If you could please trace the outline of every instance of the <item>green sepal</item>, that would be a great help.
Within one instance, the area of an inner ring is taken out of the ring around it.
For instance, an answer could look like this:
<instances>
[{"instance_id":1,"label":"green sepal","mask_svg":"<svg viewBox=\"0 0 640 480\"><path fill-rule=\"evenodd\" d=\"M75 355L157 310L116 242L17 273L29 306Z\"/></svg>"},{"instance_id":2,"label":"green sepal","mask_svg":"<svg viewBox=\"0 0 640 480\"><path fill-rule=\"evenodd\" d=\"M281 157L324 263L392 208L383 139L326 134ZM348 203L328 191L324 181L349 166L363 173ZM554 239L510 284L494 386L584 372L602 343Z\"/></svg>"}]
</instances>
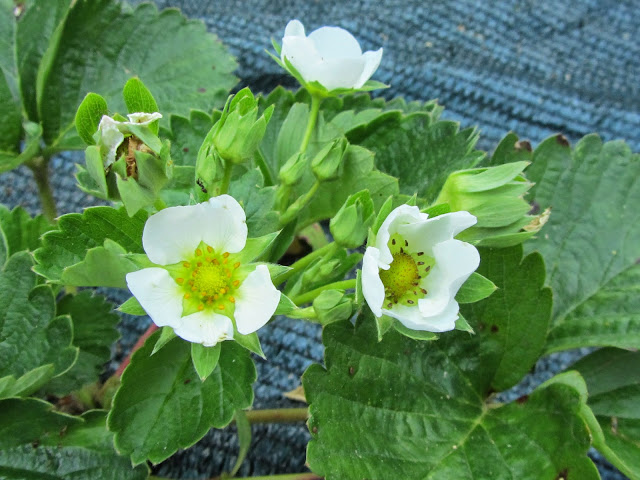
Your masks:
<instances>
[{"instance_id":1,"label":"green sepal","mask_svg":"<svg viewBox=\"0 0 640 480\"><path fill-rule=\"evenodd\" d=\"M464 317L460 314L458 314L458 317L455 322L455 329L458 330L467 332L471 334L475 334L475 332Z\"/></svg>"},{"instance_id":2,"label":"green sepal","mask_svg":"<svg viewBox=\"0 0 640 480\"><path fill-rule=\"evenodd\" d=\"M168 326L166 326L161 328L161 332L152 350L151 355L153 355L159 351L162 348L170 341L177 336L173 328Z\"/></svg>"},{"instance_id":3,"label":"green sepal","mask_svg":"<svg viewBox=\"0 0 640 480\"><path fill-rule=\"evenodd\" d=\"M451 212L451 206L447 203L440 203L428 207L420 211L423 213L426 213L430 218L445 214Z\"/></svg>"},{"instance_id":4,"label":"green sepal","mask_svg":"<svg viewBox=\"0 0 640 480\"><path fill-rule=\"evenodd\" d=\"M265 264L269 270L271 279L274 279L286 272L292 269L290 267L277 264L263 262L259 262L262 264Z\"/></svg>"},{"instance_id":5,"label":"green sepal","mask_svg":"<svg viewBox=\"0 0 640 480\"><path fill-rule=\"evenodd\" d=\"M370 227L373 223L375 219L374 205L369 190L363 190L355 194L349 196L341 208L330 221L330 230L335 242L346 248L356 248L361 246L367 235Z\"/></svg>"},{"instance_id":6,"label":"green sepal","mask_svg":"<svg viewBox=\"0 0 640 480\"><path fill-rule=\"evenodd\" d=\"M273 315L286 315L291 312L298 308L296 304L286 295L283 293L281 293L279 303Z\"/></svg>"},{"instance_id":7,"label":"green sepal","mask_svg":"<svg viewBox=\"0 0 640 480\"><path fill-rule=\"evenodd\" d=\"M384 221L393 209L393 197L389 196L385 202L382 205L379 210L378 214L372 227L373 238L375 239L375 235L376 235L379 229L384 222ZM369 239L368 244L373 243Z\"/></svg>"},{"instance_id":8,"label":"green sepal","mask_svg":"<svg viewBox=\"0 0 640 480\"><path fill-rule=\"evenodd\" d=\"M281 231L277 231L260 237L247 239L245 246L241 252L239 252L239 260L244 263L249 263L261 258L262 255L267 252L274 241Z\"/></svg>"},{"instance_id":9,"label":"green sepal","mask_svg":"<svg viewBox=\"0 0 640 480\"><path fill-rule=\"evenodd\" d=\"M438 336L435 333L426 331L412 330L405 326L399 321L395 321L393 324L394 329L405 336L415 340L428 341L438 340Z\"/></svg>"},{"instance_id":10,"label":"green sepal","mask_svg":"<svg viewBox=\"0 0 640 480\"><path fill-rule=\"evenodd\" d=\"M78 134L87 145L96 145L94 135L97 131L102 116L108 114L108 108L107 103L103 97L95 93L88 93L84 98L77 110L75 118L75 126Z\"/></svg>"},{"instance_id":11,"label":"green sepal","mask_svg":"<svg viewBox=\"0 0 640 480\"><path fill-rule=\"evenodd\" d=\"M117 310L123 313L135 316L146 316L147 314L146 312L139 302L136 297L133 296L118 307Z\"/></svg>"},{"instance_id":12,"label":"green sepal","mask_svg":"<svg viewBox=\"0 0 640 480\"><path fill-rule=\"evenodd\" d=\"M129 113L137 113L141 112L148 113L160 112L158 106L152 94L139 78L135 77L128 80L123 89L123 97ZM159 121L157 120L149 125L150 130L157 135L159 128Z\"/></svg>"},{"instance_id":13,"label":"green sepal","mask_svg":"<svg viewBox=\"0 0 640 480\"><path fill-rule=\"evenodd\" d=\"M474 303L490 296L497 288L493 282L485 277L475 272L474 271L462 286L458 292L455 298L458 303Z\"/></svg>"},{"instance_id":14,"label":"green sepal","mask_svg":"<svg viewBox=\"0 0 640 480\"><path fill-rule=\"evenodd\" d=\"M204 381L211 374L218 364L221 350L221 343L216 344L215 346L209 347L204 346L198 343L191 343L191 354L193 365L201 380Z\"/></svg>"},{"instance_id":15,"label":"green sepal","mask_svg":"<svg viewBox=\"0 0 640 480\"><path fill-rule=\"evenodd\" d=\"M384 314L380 317L375 317L375 322L378 342L382 341L383 337L398 321L390 316Z\"/></svg>"},{"instance_id":16,"label":"green sepal","mask_svg":"<svg viewBox=\"0 0 640 480\"><path fill-rule=\"evenodd\" d=\"M254 353L264 359L267 359L262 349L259 338L257 332L253 332L249 334L245 335L240 334L236 332L234 335L234 339L237 343L251 352Z\"/></svg>"}]
</instances>

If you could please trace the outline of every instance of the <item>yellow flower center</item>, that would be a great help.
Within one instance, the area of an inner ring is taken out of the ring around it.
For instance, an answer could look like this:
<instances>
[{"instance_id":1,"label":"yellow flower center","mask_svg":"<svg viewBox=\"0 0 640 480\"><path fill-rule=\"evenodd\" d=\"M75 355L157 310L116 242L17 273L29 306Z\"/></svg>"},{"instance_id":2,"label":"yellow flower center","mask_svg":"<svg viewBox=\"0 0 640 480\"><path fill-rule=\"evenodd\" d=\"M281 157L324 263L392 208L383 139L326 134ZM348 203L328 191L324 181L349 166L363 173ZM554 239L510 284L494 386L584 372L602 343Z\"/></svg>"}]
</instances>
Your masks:
<instances>
[{"instance_id":1,"label":"yellow flower center","mask_svg":"<svg viewBox=\"0 0 640 480\"><path fill-rule=\"evenodd\" d=\"M393 255L393 260L388 270L380 270L380 277L387 291L393 298L398 299L402 297L407 291L414 288L419 278L418 268L413 258L408 253L397 253Z\"/></svg>"},{"instance_id":2,"label":"yellow flower center","mask_svg":"<svg viewBox=\"0 0 640 480\"><path fill-rule=\"evenodd\" d=\"M393 234L390 239L388 245L393 258L388 270L379 269L380 278L385 288L385 308L391 308L395 304L416 305L419 299L425 297L428 293L426 289L420 285L429 273L436 261L423 251L415 251L406 239L402 238L399 234Z\"/></svg>"},{"instance_id":3,"label":"yellow flower center","mask_svg":"<svg viewBox=\"0 0 640 480\"><path fill-rule=\"evenodd\" d=\"M231 317L234 310L235 299L234 294L241 282L238 270L241 264L235 257L228 252L216 252L211 246L201 243L190 260L184 261L171 270L176 283L183 287L185 293L183 297L183 316L200 311L206 308Z\"/></svg>"}]
</instances>

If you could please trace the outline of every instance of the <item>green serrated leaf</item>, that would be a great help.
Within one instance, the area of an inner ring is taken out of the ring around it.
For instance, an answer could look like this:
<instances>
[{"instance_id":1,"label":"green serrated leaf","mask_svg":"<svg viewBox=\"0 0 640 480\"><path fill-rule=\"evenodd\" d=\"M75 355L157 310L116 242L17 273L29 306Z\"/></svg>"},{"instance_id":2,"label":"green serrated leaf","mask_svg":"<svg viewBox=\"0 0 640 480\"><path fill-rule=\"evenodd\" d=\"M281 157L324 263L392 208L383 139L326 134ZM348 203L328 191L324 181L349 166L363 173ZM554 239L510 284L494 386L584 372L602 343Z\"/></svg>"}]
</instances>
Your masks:
<instances>
[{"instance_id":1,"label":"green serrated leaf","mask_svg":"<svg viewBox=\"0 0 640 480\"><path fill-rule=\"evenodd\" d=\"M2 435L0 442L0 475L10 479L85 480L105 479L114 480L142 480L147 478L148 470L146 466L132 468L128 459L117 455L113 448L112 436L106 429L106 411L93 411L85 413L81 418L55 412L52 405L38 399L8 399L0 401L0 431Z\"/></svg>"},{"instance_id":2,"label":"green serrated leaf","mask_svg":"<svg viewBox=\"0 0 640 480\"><path fill-rule=\"evenodd\" d=\"M500 141L493 154L487 161L488 166L495 166L520 161L531 162L532 158L532 148L530 143L526 140L520 141L518 136L514 132L510 132Z\"/></svg>"},{"instance_id":3,"label":"green serrated leaf","mask_svg":"<svg viewBox=\"0 0 640 480\"><path fill-rule=\"evenodd\" d=\"M74 296L68 295L59 300L57 304L57 315L71 315L74 330L73 345L79 348L78 360L67 372L49 382L45 388L46 391L59 396L63 396L88 384L98 381L104 365L111 358L111 346L121 336L116 328L120 317L112 311L113 305L99 295L93 295L91 291L85 290Z\"/></svg>"},{"instance_id":4,"label":"green serrated leaf","mask_svg":"<svg viewBox=\"0 0 640 480\"><path fill-rule=\"evenodd\" d=\"M88 93L78 108L75 118L75 127L80 138L88 145L95 145L94 135L97 131L102 117L108 114L108 107L106 102L103 97L95 93Z\"/></svg>"},{"instance_id":5,"label":"green serrated leaf","mask_svg":"<svg viewBox=\"0 0 640 480\"><path fill-rule=\"evenodd\" d=\"M640 283L640 267L637 263L640 255L640 213L632 206L640 201L640 183L633 181L640 176L640 155L634 154L624 142L618 141L603 143L597 135L585 136L572 150L564 137L558 136L547 139L534 150L532 165L527 170L527 177L536 183L531 192L531 200L541 211L549 207L553 209L548 221L538 235L527 242L527 251L539 250L548 266L549 275L548 282L554 292L554 306L553 321L546 347L546 353L583 346L603 346L636 347L640 344L640 306L640 299L636 292Z\"/></svg>"},{"instance_id":6,"label":"green serrated leaf","mask_svg":"<svg viewBox=\"0 0 640 480\"><path fill-rule=\"evenodd\" d=\"M233 341L223 342L219 362L219 367L202 383L192 365L190 344L178 338L172 340L151 357L151 353L160 335L159 332L150 337L142 348L134 354L130 365L123 374L121 386L116 395L108 419L108 428L115 433L115 444L118 451L129 456L135 465L148 460L156 464L169 457L179 449L191 446L203 436L211 427L222 428L232 420L235 410L249 407L254 400L251 385L256 380L256 371L248 352Z\"/></svg>"},{"instance_id":7,"label":"green serrated leaf","mask_svg":"<svg viewBox=\"0 0 640 480\"><path fill-rule=\"evenodd\" d=\"M44 285L36 286L36 275L32 272L33 260L27 252L20 252L9 258L0 275L0 290L3 294L0 298L0 377L12 376L19 381L23 375L44 365L54 364L54 375L58 375L68 370L75 361L78 353L77 348L71 345L73 334L71 319L67 316L56 316L54 295L51 287Z\"/></svg>"},{"instance_id":8,"label":"green serrated leaf","mask_svg":"<svg viewBox=\"0 0 640 480\"><path fill-rule=\"evenodd\" d=\"M52 364L46 364L29 371L17 379L12 375L7 376L0 378L0 399L7 398L28 396L36 392L52 378L55 374L55 366Z\"/></svg>"},{"instance_id":9,"label":"green serrated leaf","mask_svg":"<svg viewBox=\"0 0 640 480\"><path fill-rule=\"evenodd\" d=\"M126 274L138 270L137 264L127 257L127 251L117 243L107 238L102 246L88 250L83 261L65 268L62 273L61 280L62 284L73 286L96 287L101 286L119 288L126 288Z\"/></svg>"},{"instance_id":10,"label":"green serrated leaf","mask_svg":"<svg viewBox=\"0 0 640 480\"><path fill-rule=\"evenodd\" d=\"M215 36L206 32L203 22L185 19L178 10L170 9L160 12L152 4L143 4L134 9L124 8L121 4L110 0L82 0L74 2L60 30L56 49L50 49L39 71L37 93L38 107L44 128L44 137L47 144L55 144L64 147L76 143L69 128L73 121L72 114L83 96L90 91L103 95L112 110L123 112L125 106L121 97L121 88L131 76L139 77L153 94L162 112L187 114L190 108L208 109L213 105L221 105L237 80L229 73L236 67L235 62ZM171 81L177 75L181 76L181 82Z\"/></svg>"},{"instance_id":11,"label":"green serrated leaf","mask_svg":"<svg viewBox=\"0 0 640 480\"><path fill-rule=\"evenodd\" d=\"M561 381L544 385L519 402L487 408L486 393L473 378L484 365L469 346L485 341L479 335L471 336L464 332L450 332L435 342L415 342L390 330L379 343L373 321L364 319L356 329L348 322L332 324L324 329L326 370L314 364L303 375L303 384L310 408L309 426L312 436L306 455L311 469L328 480L410 478L506 478L554 480L565 472L585 480L599 478L596 468L586 455L590 444L589 432L579 414L585 403L581 391Z\"/></svg>"},{"instance_id":12,"label":"green serrated leaf","mask_svg":"<svg viewBox=\"0 0 640 480\"><path fill-rule=\"evenodd\" d=\"M0 204L0 226L7 242L8 252L8 256L23 250L33 251L41 245L40 239L41 235L54 228L41 214L33 218L21 207L17 207L10 211L4 206Z\"/></svg>"},{"instance_id":13,"label":"green serrated leaf","mask_svg":"<svg viewBox=\"0 0 640 480\"><path fill-rule=\"evenodd\" d=\"M461 304L470 303L474 303L484 299L491 295L497 288L491 281L478 273L474 272L462 286L456 296L456 301Z\"/></svg>"},{"instance_id":14,"label":"green serrated leaf","mask_svg":"<svg viewBox=\"0 0 640 480\"><path fill-rule=\"evenodd\" d=\"M207 378L214 370L217 367L221 350L221 342L212 347L206 347L200 344L192 343L191 346L191 356L194 367L200 378L200 380L204 382Z\"/></svg>"},{"instance_id":15,"label":"green serrated leaf","mask_svg":"<svg viewBox=\"0 0 640 480\"><path fill-rule=\"evenodd\" d=\"M15 46L19 75L21 94L25 110L29 119L38 122L38 113L36 95L36 82L39 68L47 50L55 50L60 41L58 27L65 18L72 0L34 0L22 3L24 10L16 26Z\"/></svg>"},{"instance_id":16,"label":"green serrated leaf","mask_svg":"<svg viewBox=\"0 0 640 480\"><path fill-rule=\"evenodd\" d=\"M74 213L61 216L58 222L58 229L45 234L42 239L43 246L34 252L37 264L34 268L36 272L53 282L60 282L65 269L83 261L90 249L103 246L107 238L121 246L125 251L135 253L144 253L141 240L143 230L148 214L144 211L139 211L134 217L129 217L124 208L116 209L109 207L92 207L87 209L81 214Z\"/></svg>"},{"instance_id":17,"label":"green serrated leaf","mask_svg":"<svg viewBox=\"0 0 640 480\"><path fill-rule=\"evenodd\" d=\"M570 368L579 372L584 377L589 393L588 404L596 419L601 430L601 435L594 435L594 446L613 464L632 480L640 479L640 352L611 348L604 348L594 352L575 363Z\"/></svg>"}]
</instances>

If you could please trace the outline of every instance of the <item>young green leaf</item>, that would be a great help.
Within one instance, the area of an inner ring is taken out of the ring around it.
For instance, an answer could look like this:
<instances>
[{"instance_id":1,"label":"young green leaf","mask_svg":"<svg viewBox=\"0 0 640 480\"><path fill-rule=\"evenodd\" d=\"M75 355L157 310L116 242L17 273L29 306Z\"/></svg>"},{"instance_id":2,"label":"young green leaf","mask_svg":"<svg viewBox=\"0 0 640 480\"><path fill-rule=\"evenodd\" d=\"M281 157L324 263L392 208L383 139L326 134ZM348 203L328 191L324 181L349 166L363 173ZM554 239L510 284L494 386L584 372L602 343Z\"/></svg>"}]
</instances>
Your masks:
<instances>
[{"instance_id":1,"label":"young green leaf","mask_svg":"<svg viewBox=\"0 0 640 480\"><path fill-rule=\"evenodd\" d=\"M17 207L10 211L4 206L0 204L0 226L7 242L9 256L23 250L34 251L41 245L40 237L46 232L55 228L41 214L33 218L21 207Z\"/></svg>"},{"instance_id":2,"label":"young green leaf","mask_svg":"<svg viewBox=\"0 0 640 480\"><path fill-rule=\"evenodd\" d=\"M158 106L152 94L139 78L135 77L128 80L123 89L123 96L127 109L129 113L136 113L140 112L149 113L159 112ZM158 134L158 123L157 121L149 125L154 134Z\"/></svg>"},{"instance_id":3,"label":"young green leaf","mask_svg":"<svg viewBox=\"0 0 640 480\"><path fill-rule=\"evenodd\" d=\"M108 107L106 102L103 97L95 93L88 93L78 108L75 119L75 126L78 134L87 145L93 145L96 143L93 136L97 131L102 117L108 114Z\"/></svg>"}]
</instances>

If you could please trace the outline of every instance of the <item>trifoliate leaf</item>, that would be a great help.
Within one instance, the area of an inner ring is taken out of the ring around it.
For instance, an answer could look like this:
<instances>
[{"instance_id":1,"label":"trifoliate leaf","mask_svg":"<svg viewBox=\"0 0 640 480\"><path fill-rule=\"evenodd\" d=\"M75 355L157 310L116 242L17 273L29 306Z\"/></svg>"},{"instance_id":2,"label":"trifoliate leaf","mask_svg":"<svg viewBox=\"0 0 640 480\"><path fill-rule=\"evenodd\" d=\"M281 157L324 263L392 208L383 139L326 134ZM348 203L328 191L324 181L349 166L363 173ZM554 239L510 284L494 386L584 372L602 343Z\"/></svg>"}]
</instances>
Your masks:
<instances>
[{"instance_id":1,"label":"trifoliate leaf","mask_svg":"<svg viewBox=\"0 0 640 480\"><path fill-rule=\"evenodd\" d=\"M54 296L51 286L45 285L36 286L36 275L32 272L33 260L27 252L19 252L8 259L0 275L0 289L3 293L0 297L0 379L11 376L19 384L19 388L10 380L4 380L0 383L10 384L7 395L11 393L29 394L42 384L44 374L59 375L69 369L76 359L79 350L71 344L73 332L70 316L56 316ZM42 368L47 365L52 365L54 369ZM29 372L41 368L35 375Z\"/></svg>"},{"instance_id":2,"label":"trifoliate leaf","mask_svg":"<svg viewBox=\"0 0 640 480\"><path fill-rule=\"evenodd\" d=\"M111 346L120 336L116 327L119 320L119 316L112 311L113 305L106 301L104 297L97 295L92 295L91 291L85 290L76 295L67 295L57 302L57 315L70 315L73 322L74 332L73 345L79 348L78 360L71 369L47 384L45 390L59 396L63 396L88 384L96 382L103 370L103 366L111 358Z\"/></svg>"},{"instance_id":3,"label":"trifoliate leaf","mask_svg":"<svg viewBox=\"0 0 640 480\"><path fill-rule=\"evenodd\" d=\"M0 431L2 435L0 439L0 477L9 479L87 480L103 479L108 480L144 480L148 475L146 466L132 468L129 460L125 457L119 457L113 449L112 436L106 429L106 411L89 411L81 417L75 417L55 412L52 405L38 399L8 399L0 401Z\"/></svg>"},{"instance_id":4,"label":"trifoliate leaf","mask_svg":"<svg viewBox=\"0 0 640 480\"><path fill-rule=\"evenodd\" d=\"M157 463L169 457L179 449L191 446L203 436L211 427L222 428L232 420L235 410L250 407L253 401L253 393L251 385L256 379L256 370L248 351L232 341L222 342L219 364L205 381L201 381L193 366L191 355L191 344L178 338L173 339L153 355L151 353L160 335L157 331L133 356L131 363L122 376L122 384L114 399L108 420L109 429L114 432L116 449L122 454L130 456L133 463L138 464L147 460Z\"/></svg>"},{"instance_id":5,"label":"trifoliate leaf","mask_svg":"<svg viewBox=\"0 0 640 480\"><path fill-rule=\"evenodd\" d=\"M640 183L635 181L640 175L640 155L632 153L629 147L621 141L604 143L595 134L583 138L572 150L564 137L558 136L547 139L534 151L533 162L526 172L528 178L535 182L530 199L540 211L551 208L549 219L537 236L527 243L527 251L537 250L542 253L548 268L548 282L554 292L554 306L553 321L546 347L547 352L583 346L603 346L636 347L640 344L640 298L636 293L640 285L640 213L632 206L640 202Z\"/></svg>"},{"instance_id":6,"label":"trifoliate leaf","mask_svg":"<svg viewBox=\"0 0 640 480\"><path fill-rule=\"evenodd\" d=\"M125 251L133 253L144 253L141 240L143 230L148 214L144 211L140 211L132 217L128 216L124 208L116 209L109 207L93 207L85 209L82 214L74 213L61 216L58 222L58 229L47 233L42 240L43 246L33 253L38 263L34 268L36 272L53 282L60 282L65 269L84 260L89 250L96 247L103 247L105 240L108 239L120 245Z\"/></svg>"},{"instance_id":7,"label":"trifoliate leaf","mask_svg":"<svg viewBox=\"0 0 640 480\"><path fill-rule=\"evenodd\" d=\"M221 105L237 80L230 73L236 66L235 62L215 36L207 32L204 23L185 19L178 10L170 9L160 12L152 4L143 4L133 10L111 0L82 0L74 2L60 28L58 41L49 48L40 68L37 85L38 108L44 129L44 138L47 144L66 148L79 142L71 128L75 110L86 93L91 91L103 96L112 111L125 112L125 107L121 93L123 85L132 77L138 77L153 94L162 113L187 114L190 108L209 109L213 105Z\"/></svg>"},{"instance_id":8,"label":"trifoliate leaf","mask_svg":"<svg viewBox=\"0 0 640 480\"><path fill-rule=\"evenodd\" d=\"M368 318L355 328L347 321L326 326L323 333L326 369L314 364L304 373L303 382L306 396L310 404L309 426L312 438L307 450L307 459L313 472L330 480L368 479L467 478L511 478L545 480L564 478L598 479L597 470L586 454L590 444L589 431L579 413L585 404L582 392L561 379L541 386L527 397L507 405L487 404L487 392L474 377L487 367L477 355L477 345L487 340L482 333L472 336L465 332L450 332L433 342L416 342L390 330L379 343L373 319ZM573 374L577 383L581 377Z\"/></svg>"},{"instance_id":9,"label":"trifoliate leaf","mask_svg":"<svg viewBox=\"0 0 640 480\"><path fill-rule=\"evenodd\" d=\"M578 371L584 377L589 394L588 403L602 431L594 433L594 446L614 465L630 478L634 480L640 479L640 352L623 350L614 348L605 348L596 351L575 363L570 369Z\"/></svg>"}]
</instances>

